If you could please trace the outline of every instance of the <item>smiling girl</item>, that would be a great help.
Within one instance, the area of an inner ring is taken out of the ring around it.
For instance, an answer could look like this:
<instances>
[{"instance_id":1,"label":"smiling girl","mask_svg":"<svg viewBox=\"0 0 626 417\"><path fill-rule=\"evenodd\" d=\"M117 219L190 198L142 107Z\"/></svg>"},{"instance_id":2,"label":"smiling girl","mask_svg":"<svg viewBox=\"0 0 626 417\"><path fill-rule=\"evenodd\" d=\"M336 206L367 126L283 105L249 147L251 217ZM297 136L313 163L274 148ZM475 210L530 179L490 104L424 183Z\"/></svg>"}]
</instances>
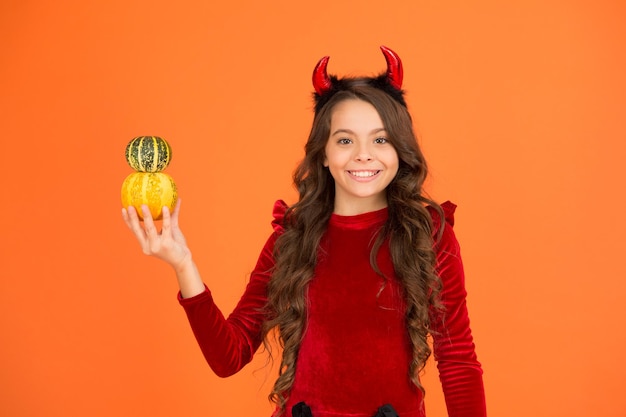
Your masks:
<instances>
[{"instance_id":1,"label":"smiling girl","mask_svg":"<svg viewBox=\"0 0 626 417\"><path fill-rule=\"evenodd\" d=\"M300 196L291 207L279 200L274 207L274 230L263 248L243 296L231 314L225 319L202 280L178 224L180 202L172 214L164 207L162 230L158 231L145 206L142 210L145 221L142 227L134 208L123 209L123 217L146 253L162 259L174 268L180 288L179 299L207 362L220 377L234 374L249 362L262 342L271 351L270 334L277 330L282 351L280 373L269 397L277 404L274 416L353 417L390 416L425 417L424 391L418 375L432 352L427 338L431 337L449 416L486 417L481 365L476 356L467 312L463 270L458 243L452 229L455 206L447 201L440 206L423 196L422 187L427 174L426 163L415 136L402 89L402 67L398 55L382 46L389 69L378 77L340 78L327 75L328 56L322 59L314 70L315 116L303 159L293 175Z\"/></svg>"}]
</instances>

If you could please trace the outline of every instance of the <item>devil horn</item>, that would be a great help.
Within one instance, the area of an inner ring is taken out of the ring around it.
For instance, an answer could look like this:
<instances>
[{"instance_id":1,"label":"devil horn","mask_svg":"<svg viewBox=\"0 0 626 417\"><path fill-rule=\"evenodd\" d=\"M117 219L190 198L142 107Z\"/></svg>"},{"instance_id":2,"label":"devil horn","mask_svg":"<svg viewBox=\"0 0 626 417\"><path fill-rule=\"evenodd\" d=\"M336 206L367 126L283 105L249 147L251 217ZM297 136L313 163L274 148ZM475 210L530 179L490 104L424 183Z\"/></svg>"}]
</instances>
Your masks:
<instances>
[{"instance_id":1,"label":"devil horn","mask_svg":"<svg viewBox=\"0 0 626 417\"><path fill-rule=\"evenodd\" d=\"M328 75L327 70L327 66L330 56L325 56L318 62L314 70L312 79L314 88L317 94L321 96L322 95L330 90L332 86L332 83Z\"/></svg>"},{"instance_id":2,"label":"devil horn","mask_svg":"<svg viewBox=\"0 0 626 417\"><path fill-rule=\"evenodd\" d=\"M403 70L402 63L398 55L394 51L384 46L380 47L385 58L387 63L387 71L386 75L389 82L395 89L401 90L403 78Z\"/></svg>"}]
</instances>

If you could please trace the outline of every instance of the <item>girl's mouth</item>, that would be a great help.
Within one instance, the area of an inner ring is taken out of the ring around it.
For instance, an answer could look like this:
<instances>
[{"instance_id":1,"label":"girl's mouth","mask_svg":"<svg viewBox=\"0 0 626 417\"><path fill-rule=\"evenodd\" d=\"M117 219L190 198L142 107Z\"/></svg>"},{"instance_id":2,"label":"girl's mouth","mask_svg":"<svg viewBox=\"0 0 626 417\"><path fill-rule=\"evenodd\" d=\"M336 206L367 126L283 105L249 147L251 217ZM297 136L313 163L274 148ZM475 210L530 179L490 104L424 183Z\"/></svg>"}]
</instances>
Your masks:
<instances>
[{"instance_id":1,"label":"girl's mouth","mask_svg":"<svg viewBox=\"0 0 626 417\"><path fill-rule=\"evenodd\" d=\"M372 177L376 175L380 172L382 171L378 170L361 170L359 171L348 171L349 174L356 177L361 178L365 178Z\"/></svg>"}]
</instances>

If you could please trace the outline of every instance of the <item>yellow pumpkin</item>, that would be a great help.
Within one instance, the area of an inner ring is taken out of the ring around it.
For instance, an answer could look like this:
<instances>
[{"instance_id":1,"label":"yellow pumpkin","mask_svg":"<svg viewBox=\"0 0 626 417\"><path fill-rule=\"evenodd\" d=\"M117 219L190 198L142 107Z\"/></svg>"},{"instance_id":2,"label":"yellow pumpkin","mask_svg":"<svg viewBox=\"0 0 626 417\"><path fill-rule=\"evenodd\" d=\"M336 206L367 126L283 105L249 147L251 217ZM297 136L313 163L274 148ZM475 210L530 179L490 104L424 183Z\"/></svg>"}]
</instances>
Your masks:
<instances>
[{"instance_id":1,"label":"yellow pumpkin","mask_svg":"<svg viewBox=\"0 0 626 417\"><path fill-rule=\"evenodd\" d=\"M134 206L138 212L139 218L143 220L143 216L140 208L144 204L148 206L150 210L152 218L158 220L162 218L162 209L165 205L172 211L176 205L177 197L177 188L175 182L169 175L162 172L148 173L150 172L134 172L127 176L122 184L121 193L121 198L123 207Z\"/></svg>"},{"instance_id":2,"label":"yellow pumpkin","mask_svg":"<svg viewBox=\"0 0 626 417\"><path fill-rule=\"evenodd\" d=\"M139 136L132 139L127 145L125 152L125 158L130 167L137 171L144 172L159 172L165 169L170 163L172 156L172 150L168 142L163 138L156 136Z\"/></svg>"}]
</instances>

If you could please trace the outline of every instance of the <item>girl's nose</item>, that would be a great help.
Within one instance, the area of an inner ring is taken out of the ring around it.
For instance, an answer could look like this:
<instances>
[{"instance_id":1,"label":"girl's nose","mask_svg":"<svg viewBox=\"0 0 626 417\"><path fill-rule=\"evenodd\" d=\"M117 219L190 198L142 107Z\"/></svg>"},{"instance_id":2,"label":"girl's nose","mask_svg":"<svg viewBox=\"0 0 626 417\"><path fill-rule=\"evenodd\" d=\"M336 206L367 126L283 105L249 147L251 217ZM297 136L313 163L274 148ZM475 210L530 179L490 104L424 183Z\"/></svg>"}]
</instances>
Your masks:
<instances>
[{"instance_id":1,"label":"girl's nose","mask_svg":"<svg viewBox=\"0 0 626 417\"><path fill-rule=\"evenodd\" d=\"M356 160L364 162L373 160L374 159L371 151L368 147L364 146L361 146L358 150L356 156Z\"/></svg>"}]
</instances>

